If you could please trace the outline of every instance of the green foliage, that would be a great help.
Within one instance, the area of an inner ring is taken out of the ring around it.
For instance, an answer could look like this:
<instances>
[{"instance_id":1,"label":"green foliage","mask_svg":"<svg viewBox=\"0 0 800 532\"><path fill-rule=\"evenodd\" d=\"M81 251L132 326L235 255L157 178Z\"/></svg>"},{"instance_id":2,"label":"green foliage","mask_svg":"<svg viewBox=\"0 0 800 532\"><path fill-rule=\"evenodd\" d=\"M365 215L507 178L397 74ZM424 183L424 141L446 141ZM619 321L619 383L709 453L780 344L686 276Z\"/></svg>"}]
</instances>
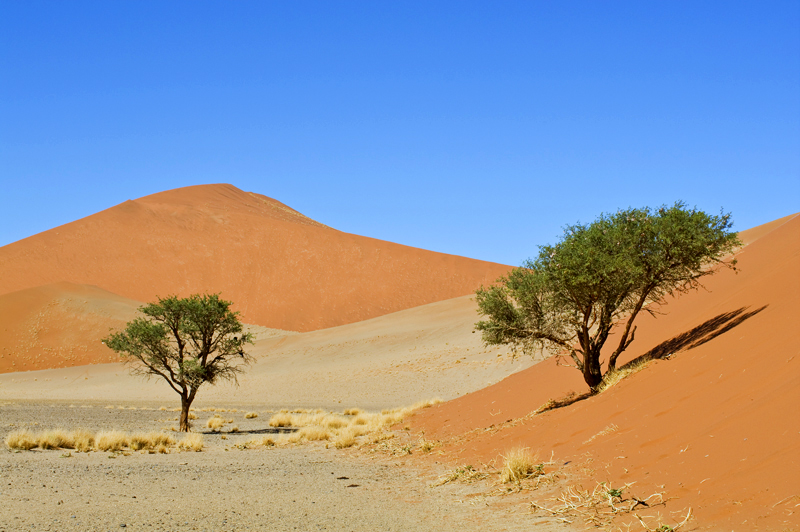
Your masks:
<instances>
[{"instance_id":1,"label":"green foliage","mask_svg":"<svg viewBox=\"0 0 800 532\"><path fill-rule=\"evenodd\" d=\"M602 215L593 223L568 226L560 243L540 247L538 257L513 270L494 285L480 288L476 294L480 314L489 318L476 324L487 344L508 344L529 354L549 349L569 355L592 390L602 382L600 352L614 326L621 325L619 344L609 358L607 371L614 371L618 357L634 339L636 315L652 303L663 303L668 295L685 292L698 287L700 278L715 272L718 266L735 268L735 260L726 259L740 243L733 232L730 213L713 216L680 203L655 209L630 209Z\"/></svg>"},{"instance_id":2,"label":"green foliage","mask_svg":"<svg viewBox=\"0 0 800 532\"><path fill-rule=\"evenodd\" d=\"M193 295L187 298L168 297L146 305L138 310L144 315L128 323L123 331L114 333L104 340L107 346L122 356L124 361L130 365L132 373L147 376L161 376L182 398L181 430L188 430L188 410L200 386L207 382L213 384L220 380L236 380L237 376L252 359L243 350L244 345L254 343L252 334L244 332L237 313L230 310L231 302L220 299L218 294L206 295Z\"/></svg>"}]
</instances>

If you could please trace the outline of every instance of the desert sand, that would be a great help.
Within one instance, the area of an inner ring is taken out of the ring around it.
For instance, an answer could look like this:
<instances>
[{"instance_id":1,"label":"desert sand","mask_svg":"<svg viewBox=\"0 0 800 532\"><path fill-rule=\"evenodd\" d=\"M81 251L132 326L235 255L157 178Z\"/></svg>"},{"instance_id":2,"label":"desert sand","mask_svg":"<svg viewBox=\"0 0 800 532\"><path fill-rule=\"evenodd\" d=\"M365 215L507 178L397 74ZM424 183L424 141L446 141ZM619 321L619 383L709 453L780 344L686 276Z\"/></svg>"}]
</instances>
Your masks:
<instances>
[{"instance_id":1,"label":"desert sand","mask_svg":"<svg viewBox=\"0 0 800 532\"><path fill-rule=\"evenodd\" d=\"M561 462L573 462L566 470L591 487L595 481L617 485L633 482L640 497L657 492L676 498L664 509L676 518L691 507L701 530L796 530L800 525L800 365L800 316L796 304L800 297L800 216L794 216L744 234L751 243L738 253L738 272L723 271L705 280L705 288L668 302L656 317L644 316L638 321L637 339L625 354L625 361L654 349L664 357L600 395L523 420L547 401L587 389L578 370L557 366L552 359L515 374L497 384L423 412L414 419L414 428L432 438L443 440L449 460L460 463L492 462L509 449L522 444L548 458L552 454Z\"/></svg>"},{"instance_id":2,"label":"desert sand","mask_svg":"<svg viewBox=\"0 0 800 532\"><path fill-rule=\"evenodd\" d=\"M655 317L640 316L636 339L620 362L653 351L660 358L598 396L533 416L546 401L586 390L579 373L552 360L513 359L507 349L485 348L473 327L478 318L471 292L505 272L509 267L430 252L342 233L326 227L269 198L217 184L170 191L133 201L0 249L0 312L5 324L0 337L0 438L19 428L164 429L175 423L158 406L177 407L177 396L163 383L131 377L98 340L129 319L139 304L157 295L212 290L234 300L258 341L249 349L256 361L238 384L202 388L195 405L235 408L242 434L206 434L207 448L203 453L115 456L97 452L61 458L62 451L1 452L0 461L4 481L0 529L80 530L118 528L174 529L485 530L583 530L582 517L568 516L571 526L531 506L530 502L552 507L562 490L605 482L642 498L659 492L666 503L636 510L653 523L677 524L691 507L694 517L681 530L800 530L800 421L796 406L800 404L800 314L800 217L790 216L741 233L738 272L724 271L706 279L704 289L670 300ZM284 407L332 410L355 407L376 411L437 396L447 402L421 411L394 430L397 442L407 442L413 454L386 454L367 446L340 451L318 444L243 451L235 446L242 439L268 430L268 412ZM510 489L496 481L503 454L520 445L538 453L553 481L540 489ZM436 479L468 464L490 475L485 481L429 487ZM360 488L342 488L330 475L357 478ZM629 513L615 525L642 529ZM245 409L264 413L254 420L239 419ZM418 450L425 439L433 444L433 452ZM164 261L131 260L156 255Z\"/></svg>"},{"instance_id":3,"label":"desert sand","mask_svg":"<svg viewBox=\"0 0 800 532\"><path fill-rule=\"evenodd\" d=\"M121 297L93 286L61 282L56 284L35 287L0 295L0 320L2 333L0 337L0 373L85 365L118 361L118 357L99 341L112 329L118 330L136 316L136 310L142 303Z\"/></svg>"},{"instance_id":4,"label":"desert sand","mask_svg":"<svg viewBox=\"0 0 800 532\"><path fill-rule=\"evenodd\" d=\"M348 325L300 334L249 326L258 339L249 351L257 360L239 380L239 384L222 384L202 390L198 396L198 405L252 404L265 408L300 407L342 408L350 406L375 409L391 408L434 397L447 400L484 387L533 364L530 358L512 359L507 349L498 347L484 348L478 334L472 332L476 305L470 296L464 296ZM162 382L131 377L121 363L113 363L4 374L0 375L0 399L43 399L63 401L81 400L107 402L124 401L128 404L156 401L165 404L176 399L176 395Z\"/></svg>"}]
</instances>

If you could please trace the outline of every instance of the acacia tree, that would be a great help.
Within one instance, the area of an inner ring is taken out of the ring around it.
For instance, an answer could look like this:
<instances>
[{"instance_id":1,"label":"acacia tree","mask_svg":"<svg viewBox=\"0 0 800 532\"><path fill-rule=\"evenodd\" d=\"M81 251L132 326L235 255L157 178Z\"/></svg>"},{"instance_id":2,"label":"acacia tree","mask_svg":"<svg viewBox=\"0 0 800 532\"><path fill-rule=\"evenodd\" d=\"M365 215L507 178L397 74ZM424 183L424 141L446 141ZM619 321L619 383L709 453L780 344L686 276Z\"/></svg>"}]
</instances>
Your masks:
<instances>
[{"instance_id":1,"label":"acacia tree","mask_svg":"<svg viewBox=\"0 0 800 532\"><path fill-rule=\"evenodd\" d=\"M231 302L223 300L217 294L205 295L193 295L187 298L167 297L138 308L144 316L127 323L123 331L113 333L103 341L107 346L122 356L124 363L128 364L132 374L148 377L161 376L181 398L180 431L189 432L189 410L201 385L205 383L213 384L221 380L231 380L238 383L237 376L252 359L243 349L244 345L253 343L253 334L244 332L237 313L230 310Z\"/></svg>"},{"instance_id":2,"label":"acacia tree","mask_svg":"<svg viewBox=\"0 0 800 532\"><path fill-rule=\"evenodd\" d=\"M729 213L712 216L677 201L673 206L663 206L653 211L649 208L631 209L601 215L594 223L567 226L560 242L540 247L538 257L513 270L494 285L476 291L479 314L489 318L476 324L486 344L510 344L516 350L529 354L551 350L570 357L593 393L601 383L605 375L615 371L618 357L634 341L636 317L643 311L654 312L647 306L653 303L664 304L668 295L687 292L700 286L700 279L724 267L735 268L736 261L729 256L740 243L735 233L730 230L733 224ZM609 357L605 374L602 370L601 351L614 327L619 327L615 348Z\"/></svg>"}]
</instances>

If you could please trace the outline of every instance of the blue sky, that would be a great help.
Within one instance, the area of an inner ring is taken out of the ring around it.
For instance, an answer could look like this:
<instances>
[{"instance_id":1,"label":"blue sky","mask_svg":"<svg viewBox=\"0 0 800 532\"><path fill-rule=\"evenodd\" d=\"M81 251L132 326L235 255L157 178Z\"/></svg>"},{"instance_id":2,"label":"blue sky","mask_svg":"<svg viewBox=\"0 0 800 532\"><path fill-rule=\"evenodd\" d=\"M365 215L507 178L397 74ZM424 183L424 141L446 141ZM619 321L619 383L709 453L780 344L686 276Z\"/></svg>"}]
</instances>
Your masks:
<instances>
[{"instance_id":1,"label":"blue sky","mask_svg":"<svg viewBox=\"0 0 800 532\"><path fill-rule=\"evenodd\" d=\"M315 219L340 230L428 249L516 265L536 253L536 245L555 242L565 224L590 221L603 211L683 201L711 212L732 211L738 230L800 211L800 2L465 2L304 2L149 2L145 1L49 2L0 0L0 246L143 195L187 185L224 182L277 199Z\"/></svg>"}]
</instances>

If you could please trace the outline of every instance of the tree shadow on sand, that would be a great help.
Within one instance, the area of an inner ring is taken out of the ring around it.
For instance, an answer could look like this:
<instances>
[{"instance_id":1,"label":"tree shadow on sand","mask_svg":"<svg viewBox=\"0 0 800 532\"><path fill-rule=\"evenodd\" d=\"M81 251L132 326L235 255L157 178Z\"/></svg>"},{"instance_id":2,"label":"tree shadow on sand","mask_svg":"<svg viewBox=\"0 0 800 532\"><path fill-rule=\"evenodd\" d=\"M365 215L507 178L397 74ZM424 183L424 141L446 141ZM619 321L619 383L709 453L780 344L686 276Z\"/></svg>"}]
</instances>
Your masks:
<instances>
[{"instance_id":1,"label":"tree shadow on sand","mask_svg":"<svg viewBox=\"0 0 800 532\"><path fill-rule=\"evenodd\" d=\"M742 307L736 310L721 314L688 331L678 335L660 344L644 354L632 360L620 368L645 361L667 358L680 351L692 349L704 344L736 327L748 319L764 310L769 305L765 305L755 310L746 313L749 307Z\"/></svg>"},{"instance_id":2,"label":"tree shadow on sand","mask_svg":"<svg viewBox=\"0 0 800 532\"><path fill-rule=\"evenodd\" d=\"M659 359L668 359L676 353L698 347L731 330L755 315L766 309L768 305L763 306L748 312L749 307L742 307L736 310L720 314L695 327L668 340L621 366L611 373L604 376L604 383L616 374L625 376L643 368L648 362ZM555 400L551 399L534 412L534 414L565 407L598 394L595 390L579 394L573 392L560 399Z\"/></svg>"}]
</instances>

